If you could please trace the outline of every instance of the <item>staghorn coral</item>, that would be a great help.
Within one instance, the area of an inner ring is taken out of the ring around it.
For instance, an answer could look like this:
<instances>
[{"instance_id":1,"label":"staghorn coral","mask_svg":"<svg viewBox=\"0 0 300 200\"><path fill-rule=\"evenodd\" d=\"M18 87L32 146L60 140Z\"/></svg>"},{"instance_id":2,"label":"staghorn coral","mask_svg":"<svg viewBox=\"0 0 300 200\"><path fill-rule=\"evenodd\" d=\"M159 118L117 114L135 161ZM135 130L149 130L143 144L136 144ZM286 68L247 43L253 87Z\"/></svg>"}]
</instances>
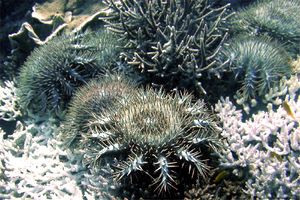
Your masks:
<instances>
[{"instance_id":1,"label":"staghorn coral","mask_svg":"<svg viewBox=\"0 0 300 200\"><path fill-rule=\"evenodd\" d=\"M106 0L107 4L111 10L102 17L108 24L108 28L113 31L120 34L121 38L128 40L126 47L129 49L123 55L133 69L141 74L145 83L151 83L153 86L162 85L168 90L177 89L189 89L194 90L197 94L205 93L202 83L203 79L207 78L211 73L218 75L220 66L216 66L215 57L222 45L226 36L226 29L222 24L230 17L226 13L226 9L228 5L214 9L203 0L177 0L165 1L159 0L143 1L129 0L117 2L110 0Z\"/></svg>"},{"instance_id":2,"label":"staghorn coral","mask_svg":"<svg viewBox=\"0 0 300 200\"><path fill-rule=\"evenodd\" d=\"M299 75L300 71L300 55L298 55L296 59L292 61L291 61L290 65L291 64L293 72L296 73L298 73Z\"/></svg>"},{"instance_id":3,"label":"staghorn coral","mask_svg":"<svg viewBox=\"0 0 300 200\"><path fill-rule=\"evenodd\" d=\"M79 186L77 185L77 181L72 173L76 173L78 165L70 163L65 164L60 158L67 155L66 152L63 152L59 149L55 148L57 142L50 138L56 128L55 124L51 123L43 123L39 125L32 123L29 126L18 122L17 128L14 134L10 135L8 139L3 139L4 133L0 131L0 157L1 161L0 190L1 192L0 199L21 198L43 199L48 198L64 198L81 197L82 193Z\"/></svg>"},{"instance_id":4,"label":"staghorn coral","mask_svg":"<svg viewBox=\"0 0 300 200\"><path fill-rule=\"evenodd\" d=\"M116 61L119 51L117 41L113 34L104 31L97 33L89 33L77 34L73 36L61 36L42 46L36 49L28 58L21 70L18 82L19 87L18 94L20 98L20 103L23 109L29 108L35 112L45 111L46 109L56 111L62 110L76 89L87 82L91 78L104 73L116 65Z\"/></svg>"},{"instance_id":5,"label":"staghorn coral","mask_svg":"<svg viewBox=\"0 0 300 200\"><path fill-rule=\"evenodd\" d=\"M289 64L289 57L283 48L277 43L271 42L269 38L259 37L237 36L228 41L228 46L223 48L219 56L221 63L227 60L227 70L232 73L235 80L241 84L241 87L238 92L238 95L241 101L245 102L258 97L263 97L272 88L279 85L280 79L284 76L289 76L292 72L291 66Z\"/></svg>"},{"instance_id":6,"label":"staghorn coral","mask_svg":"<svg viewBox=\"0 0 300 200\"><path fill-rule=\"evenodd\" d=\"M279 41L287 46L288 51L294 54L298 54L300 50L299 46L300 40L300 17L299 13L300 7L300 2L297 0L266 0L262 1L259 1L242 10L236 14L234 18L229 22L231 25L231 31L239 33L242 31L252 35L267 35L274 39Z\"/></svg>"},{"instance_id":7,"label":"staghorn coral","mask_svg":"<svg viewBox=\"0 0 300 200\"><path fill-rule=\"evenodd\" d=\"M108 109L113 109L114 105L123 98L134 93L134 83L130 81L121 75L108 75L95 80L90 81L76 92L69 106L68 111L62 124L61 133L61 138L63 142L64 140L64 145L73 149L78 147L78 142L82 139L82 135L90 131L89 122L93 119L93 115L96 115Z\"/></svg>"},{"instance_id":8,"label":"staghorn coral","mask_svg":"<svg viewBox=\"0 0 300 200\"><path fill-rule=\"evenodd\" d=\"M221 184L214 184L214 183L206 185L207 186L202 187L198 185L195 186L191 189L186 191L184 200L188 200L197 199L205 200L226 199L236 200L243 199L249 199L250 195L244 193L243 191L243 187L244 183L242 182L228 180L224 180Z\"/></svg>"},{"instance_id":9,"label":"staghorn coral","mask_svg":"<svg viewBox=\"0 0 300 200\"><path fill-rule=\"evenodd\" d=\"M102 169L98 170L97 174L93 175L82 165L81 156L60 148L60 142L55 137L58 131L57 121L47 115L43 118L38 117L27 119L22 123L18 120L15 132L7 138L4 138L5 133L0 129L0 199L7 199L74 199L116 199L114 196L114 187L113 183L109 181Z\"/></svg>"},{"instance_id":10,"label":"staghorn coral","mask_svg":"<svg viewBox=\"0 0 300 200\"><path fill-rule=\"evenodd\" d=\"M14 82L10 81L6 81L4 87L0 86L0 120L11 121L16 120L17 117L21 116L21 113L19 109L17 96L16 93L17 90L15 86Z\"/></svg>"},{"instance_id":11,"label":"staghorn coral","mask_svg":"<svg viewBox=\"0 0 300 200\"><path fill-rule=\"evenodd\" d=\"M288 79L285 77L282 78L280 82L280 85L277 87L272 88L265 96L265 103L271 103L278 106L282 104L285 98L285 96L288 92L288 94L299 95L300 93L299 87L300 89L300 83L298 75L296 74L297 75L293 75Z\"/></svg>"},{"instance_id":12,"label":"staghorn coral","mask_svg":"<svg viewBox=\"0 0 300 200\"><path fill-rule=\"evenodd\" d=\"M130 181L134 188L133 192L147 190L150 195L152 199L158 195L165 195L169 197L177 197L183 194L184 184L189 184L190 181L199 176L202 180L202 185L205 181L207 172L208 173L213 160L210 154L218 149L221 145L218 136L219 130L213 116L207 112L202 101L197 101L194 105L191 101L191 96L183 95L176 95L173 97L166 95L160 91L158 94L151 90L144 91L138 90L135 94L117 103L116 109L109 109L99 113L93 113L89 125L89 131L82 135L82 139L79 146L84 158L84 162L91 167L96 169L109 164L114 170L113 176L116 182L120 182L128 186ZM173 189L177 189L180 191L173 193L168 193ZM142 196L148 199L150 196ZM135 195L140 196L137 192Z\"/></svg>"},{"instance_id":13,"label":"staghorn coral","mask_svg":"<svg viewBox=\"0 0 300 200\"><path fill-rule=\"evenodd\" d=\"M222 136L226 138L226 148L221 154L220 163L221 161L221 167L234 169L234 172L238 175L244 174L246 185L245 192L252 196L252 198L271 199L285 199L294 198L296 199L300 197L300 166L299 153L300 141L299 122L300 114L299 110L300 106L300 97L296 93L294 89L286 90L285 100L295 114L295 119L290 115L280 106L275 109L271 102L268 106L268 112L261 111L254 115L249 119L245 121L242 120L242 110L238 110L228 98L219 101L215 108L223 124L223 129ZM298 83L297 91L300 88Z\"/></svg>"}]
</instances>

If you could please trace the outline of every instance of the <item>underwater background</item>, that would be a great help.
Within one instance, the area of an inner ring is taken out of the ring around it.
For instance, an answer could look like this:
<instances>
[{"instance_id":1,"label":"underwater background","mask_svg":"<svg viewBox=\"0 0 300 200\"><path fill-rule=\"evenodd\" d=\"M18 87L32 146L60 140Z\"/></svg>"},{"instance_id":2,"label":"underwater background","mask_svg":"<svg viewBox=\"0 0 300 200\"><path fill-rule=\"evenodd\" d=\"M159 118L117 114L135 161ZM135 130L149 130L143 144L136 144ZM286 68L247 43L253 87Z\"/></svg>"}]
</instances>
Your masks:
<instances>
[{"instance_id":1,"label":"underwater background","mask_svg":"<svg viewBox=\"0 0 300 200\"><path fill-rule=\"evenodd\" d=\"M300 199L300 75L300 0L150 0L146 1L128 0L0 0L0 199Z\"/></svg>"}]
</instances>

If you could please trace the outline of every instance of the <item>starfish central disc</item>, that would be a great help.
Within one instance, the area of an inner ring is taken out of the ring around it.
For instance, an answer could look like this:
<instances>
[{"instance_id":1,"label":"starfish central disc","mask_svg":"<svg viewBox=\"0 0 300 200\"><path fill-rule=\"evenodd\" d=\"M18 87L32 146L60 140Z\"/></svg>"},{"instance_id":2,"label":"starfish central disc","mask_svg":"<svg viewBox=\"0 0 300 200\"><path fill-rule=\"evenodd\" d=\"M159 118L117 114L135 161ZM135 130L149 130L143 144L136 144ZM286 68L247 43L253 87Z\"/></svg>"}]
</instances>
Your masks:
<instances>
[{"instance_id":1,"label":"starfish central disc","mask_svg":"<svg viewBox=\"0 0 300 200\"><path fill-rule=\"evenodd\" d=\"M179 107L177 106L168 99L152 99L152 101L147 100L148 102L144 99L140 99L135 101L129 106L124 110L120 116L127 116L120 119L119 124L122 128L125 138L128 139L138 141L150 145L159 145L177 136L182 130L182 120L179 112L178 111Z\"/></svg>"}]
</instances>

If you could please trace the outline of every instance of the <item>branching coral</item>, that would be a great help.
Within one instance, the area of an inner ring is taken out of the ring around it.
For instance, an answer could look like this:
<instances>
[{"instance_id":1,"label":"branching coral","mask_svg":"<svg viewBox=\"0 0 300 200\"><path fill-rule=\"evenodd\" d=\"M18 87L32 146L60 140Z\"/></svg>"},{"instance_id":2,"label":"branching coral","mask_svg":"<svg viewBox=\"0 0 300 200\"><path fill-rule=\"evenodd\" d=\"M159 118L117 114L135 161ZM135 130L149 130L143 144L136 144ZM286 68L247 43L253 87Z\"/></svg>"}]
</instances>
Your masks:
<instances>
[{"instance_id":1,"label":"branching coral","mask_svg":"<svg viewBox=\"0 0 300 200\"><path fill-rule=\"evenodd\" d=\"M221 62L228 60L227 70L232 72L236 81L241 82L241 88L239 91L239 96L245 101L259 97L263 97L272 88L279 85L280 79L284 76L288 76L293 72L288 62L289 57L283 48L277 43L271 42L270 39L261 37L248 37L238 36L240 37L235 37L228 41L228 45L221 51L220 58Z\"/></svg>"},{"instance_id":2,"label":"branching coral","mask_svg":"<svg viewBox=\"0 0 300 200\"><path fill-rule=\"evenodd\" d=\"M243 183L241 182L234 182L230 180L226 180L222 181L222 184L218 184L212 183L201 187L201 186L197 185L195 186L191 189L185 192L185 196L184 200L188 200L199 199L203 200L222 199L231 199L235 200L242 199L250 199L250 195L247 194L243 192Z\"/></svg>"},{"instance_id":3,"label":"branching coral","mask_svg":"<svg viewBox=\"0 0 300 200\"><path fill-rule=\"evenodd\" d=\"M3 139L3 131L0 136L0 157L1 161L0 190L1 191L0 198L2 199L15 198L31 198L35 199L54 198L62 198L81 197L82 193L73 174L76 169L76 164L67 163L70 165L68 166L61 162L60 157L66 156L66 153L56 148L56 141L50 138L56 128L54 124L50 123L43 123L39 125L32 124L27 126L18 122L17 128L14 134L7 139Z\"/></svg>"},{"instance_id":4,"label":"branching coral","mask_svg":"<svg viewBox=\"0 0 300 200\"><path fill-rule=\"evenodd\" d=\"M226 13L226 6L218 8L213 8L203 0L177 0L165 1L159 0L143 1L129 0L117 2L110 0L106 0L107 3L112 11L108 16L102 18L107 19L109 29L120 34L122 38L129 42L125 45L129 50L123 54L130 65L136 70L141 73L146 83L150 83L155 86L160 85L164 85L167 90L186 88L193 90L199 93L206 93L201 85L201 79L207 78L208 74L212 72L218 74L218 69L222 66L216 66L215 57L221 47L226 36L226 30L222 25L225 20L229 17Z\"/></svg>"},{"instance_id":5,"label":"branching coral","mask_svg":"<svg viewBox=\"0 0 300 200\"><path fill-rule=\"evenodd\" d=\"M298 0L266 0L262 1L259 1L239 12L237 14L232 20L232 30L239 33L242 31L255 35L267 35L279 41L284 44L288 44L287 50L295 54L298 54L300 50L299 46L300 40L300 17L299 12L300 8L300 4Z\"/></svg>"},{"instance_id":6,"label":"branching coral","mask_svg":"<svg viewBox=\"0 0 300 200\"><path fill-rule=\"evenodd\" d=\"M43 118L38 117L26 119L24 123L17 121L17 127L14 133L6 138L2 137L6 134L0 128L0 198L3 199L68 199L74 198L75 199L113 199L114 185L107 178L101 170L95 175L91 175L82 164L81 157L66 150L60 148L60 141L56 140L54 136L58 133L57 121L48 115Z\"/></svg>"},{"instance_id":7,"label":"branching coral","mask_svg":"<svg viewBox=\"0 0 300 200\"><path fill-rule=\"evenodd\" d=\"M50 42L34 50L34 51L28 58L21 70L18 84L19 84L18 94L20 98L20 102L23 108L29 108L35 111L52 110L57 111L64 108L65 105L78 87L82 85L92 78L107 71L116 64L115 62L119 52L117 41L113 34L104 31L99 33L94 33L80 34L73 36L62 36L54 39Z\"/></svg>"},{"instance_id":8,"label":"branching coral","mask_svg":"<svg viewBox=\"0 0 300 200\"><path fill-rule=\"evenodd\" d=\"M288 93L289 94L299 95L300 93L300 89L299 91L300 86L300 82L298 77L297 76L299 75L293 75L288 79L285 77L283 77L280 81L280 85L277 87L272 88L265 96L264 99L265 99L265 103L271 103L274 105L280 106L284 102L286 94Z\"/></svg>"},{"instance_id":9,"label":"branching coral","mask_svg":"<svg viewBox=\"0 0 300 200\"><path fill-rule=\"evenodd\" d=\"M292 69L294 73L298 73L299 75L300 71L300 55L298 55L296 59L291 62Z\"/></svg>"},{"instance_id":10,"label":"branching coral","mask_svg":"<svg viewBox=\"0 0 300 200\"><path fill-rule=\"evenodd\" d=\"M273 108L272 104L269 104L269 110L266 112L261 111L254 115L249 120L242 122L242 111L236 109L228 98L219 102L216 106L216 110L223 124L223 130L222 135L226 138L227 146L221 155L221 166L227 168L233 168L237 174L248 174L245 191L254 198L271 199L300 198L300 162L299 158L300 136L299 127L300 109L300 97L293 92L285 95L285 101L290 107L295 116L291 116L281 105L277 110Z\"/></svg>"},{"instance_id":11,"label":"branching coral","mask_svg":"<svg viewBox=\"0 0 300 200\"><path fill-rule=\"evenodd\" d=\"M172 97L159 92L158 94L151 90L144 91L140 90L133 95L117 103L116 110L106 110L100 113L93 113L92 118L89 124L89 131L84 134L80 143L80 147L83 153L85 163L95 168L108 163L115 169L114 177L117 182L124 182L133 181L133 184L140 183L136 186L141 188L151 186L150 190L154 191L155 196L180 187L179 192L183 193L183 184L188 184L190 179L200 176L203 182L210 167L212 159L210 153L215 152L221 145L218 137L219 131L213 116L206 111L203 101L197 101L194 105L191 101L191 97L186 95L176 95ZM178 195L175 193L169 193L174 196ZM112 157L116 157L114 162Z\"/></svg>"},{"instance_id":12,"label":"branching coral","mask_svg":"<svg viewBox=\"0 0 300 200\"><path fill-rule=\"evenodd\" d=\"M14 82L8 81L6 81L4 87L0 86L0 118L1 120L10 121L14 120L19 116L21 116L21 111L20 113L19 107L17 101L16 88Z\"/></svg>"}]
</instances>

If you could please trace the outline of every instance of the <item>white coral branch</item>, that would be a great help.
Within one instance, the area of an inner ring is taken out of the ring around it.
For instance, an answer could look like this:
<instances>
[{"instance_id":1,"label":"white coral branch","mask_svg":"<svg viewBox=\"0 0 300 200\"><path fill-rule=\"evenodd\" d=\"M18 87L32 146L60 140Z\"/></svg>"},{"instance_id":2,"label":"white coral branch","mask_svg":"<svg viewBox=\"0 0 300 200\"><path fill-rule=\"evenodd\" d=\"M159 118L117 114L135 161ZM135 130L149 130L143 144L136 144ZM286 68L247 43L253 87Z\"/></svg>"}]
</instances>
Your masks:
<instances>
[{"instance_id":1,"label":"white coral branch","mask_svg":"<svg viewBox=\"0 0 300 200\"><path fill-rule=\"evenodd\" d=\"M15 120L18 116L21 116L21 113L19 109L18 108L17 103L16 88L13 81L7 81L3 84L5 84L5 86L0 86L0 119L7 121L11 121Z\"/></svg>"}]
</instances>

